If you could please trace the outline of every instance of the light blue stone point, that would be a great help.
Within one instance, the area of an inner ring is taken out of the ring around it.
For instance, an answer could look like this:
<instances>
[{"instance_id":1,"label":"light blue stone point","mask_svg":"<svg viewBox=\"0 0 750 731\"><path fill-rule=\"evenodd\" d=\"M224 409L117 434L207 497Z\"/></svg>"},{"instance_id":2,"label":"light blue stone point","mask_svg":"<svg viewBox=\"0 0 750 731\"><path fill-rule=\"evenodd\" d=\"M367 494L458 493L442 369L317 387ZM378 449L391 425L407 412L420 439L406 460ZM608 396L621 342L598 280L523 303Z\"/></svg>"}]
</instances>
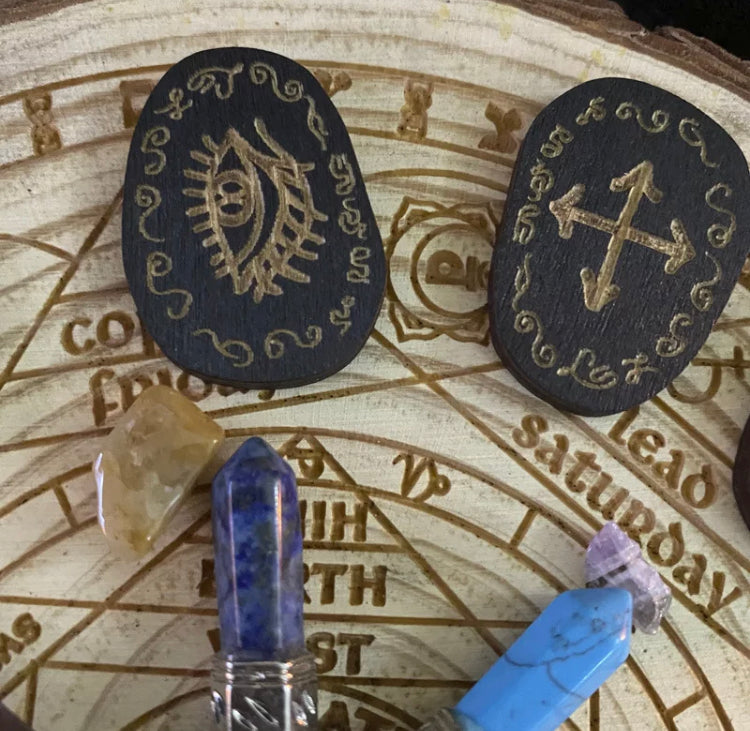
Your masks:
<instances>
[{"instance_id":1,"label":"light blue stone point","mask_svg":"<svg viewBox=\"0 0 750 731\"><path fill-rule=\"evenodd\" d=\"M623 664L629 655L632 623L632 595L623 589L604 588L567 591L556 598L457 705L454 712L458 721L466 730L501 731L552 731L560 725Z\"/></svg>"},{"instance_id":2,"label":"light blue stone point","mask_svg":"<svg viewBox=\"0 0 750 731\"><path fill-rule=\"evenodd\" d=\"M305 650L303 626L303 581L302 536L296 482L292 468L261 438L252 438L243 443L214 478L212 489L212 516L215 557L215 570L222 651L251 660L266 661L273 660L284 661L300 656Z\"/></svg>"}]
</instances>

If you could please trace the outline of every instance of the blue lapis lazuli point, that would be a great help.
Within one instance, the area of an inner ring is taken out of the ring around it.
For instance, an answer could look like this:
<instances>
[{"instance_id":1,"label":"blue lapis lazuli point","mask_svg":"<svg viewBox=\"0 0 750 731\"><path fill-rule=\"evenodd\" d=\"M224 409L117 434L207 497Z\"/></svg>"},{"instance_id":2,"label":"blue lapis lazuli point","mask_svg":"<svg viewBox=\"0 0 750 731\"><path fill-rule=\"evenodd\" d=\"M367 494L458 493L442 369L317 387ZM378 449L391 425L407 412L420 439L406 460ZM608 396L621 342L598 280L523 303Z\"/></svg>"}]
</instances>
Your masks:
<instances>
[{"instance_id":1,"label":"blue lapis lazuli point","mask_svg":"<svg viewBox=\"0 0 750 731\"><path fill-rule=\"evenodd\" d=\"M455 707L456 718L464 729L484 731L552 731L559 726L624 663L629 655L632 619L632 596L628 591L614 588L569 590L557 597Z\"/></svg>"},{"instance_id":2,"label":"blue lapis lazuli point","mask_svg":"<svg viewBox=\"0 0 750 731\"><path fill-rule=\"evenodd\" d=\"M296 480L290 465L261 438L252 438L243 443L214 478L212 489L212 516L215 556L215 569L222 651L251 660L287 660L304 653L303 608L304 594L303 581L302 538Z\"/></svg>"}]
</instances>

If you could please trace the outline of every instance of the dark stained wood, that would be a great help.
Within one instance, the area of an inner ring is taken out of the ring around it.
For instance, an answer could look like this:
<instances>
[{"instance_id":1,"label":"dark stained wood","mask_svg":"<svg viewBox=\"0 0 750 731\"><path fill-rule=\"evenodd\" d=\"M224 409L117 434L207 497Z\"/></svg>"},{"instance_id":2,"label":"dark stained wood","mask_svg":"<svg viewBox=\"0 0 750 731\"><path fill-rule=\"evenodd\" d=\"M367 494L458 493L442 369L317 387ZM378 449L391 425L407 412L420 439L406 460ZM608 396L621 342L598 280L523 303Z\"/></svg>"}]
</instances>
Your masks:
<instances>
[{"instance_id":1,"label":"dark stained wood","mask_svg":"<svg viewBox=\"0 0 750 731\"><path fill-rule=\"evenodd\" d=\"M312 382L332 374L350 362L363 346L377 317L385 288L385 266L382 244L349 136L334 106L314 76L296 63L279 55L253 49L225 48L196 53L171 68L153 90L135 129L128 162L123 207L123 257L129 285L145 326L168 357L181 367L208 380L246 387L275 388Z\"/></svg>"},{"instance_id":2,"label":"dark stained wood","mask_svg":"<svg viewBox=\"0 0 750 731\"><path fill-rule=\"evenodd\" d=\"M749 419L744 428L738 447L733 470L733 489L735 497L740 513L750 530L750 421Z\"/></svg>"},{"instance_id":3,"label":"dark stained wood","mask_svg":"<svg viewBox=\"0 0 750 731\"><path fill-rule=\"evenodd\" d=\"M672 94L642 82L623 79L601 79L578 86L549 104L532 123L518 159L494 253L490 283L490 312L493 343L512 373L535 394L562 408L591 416L619 412L645 401L666 387L687 365L704 342L727 301L748 252L749 219L746 203L750 189L747 164L738 146L721 127L698 109Z\"/></svg>"},{"instance_id":4,"label":"dark stained wood","mask_svg":"<svg viewBox=\"0 0 750 731\"><path fill-rule=\"evenodd\" d=\"M0 704L0 728L3 731L33 731L25 724L17 717L8 710L4 705Z\"/></svg>"}]
</instances>

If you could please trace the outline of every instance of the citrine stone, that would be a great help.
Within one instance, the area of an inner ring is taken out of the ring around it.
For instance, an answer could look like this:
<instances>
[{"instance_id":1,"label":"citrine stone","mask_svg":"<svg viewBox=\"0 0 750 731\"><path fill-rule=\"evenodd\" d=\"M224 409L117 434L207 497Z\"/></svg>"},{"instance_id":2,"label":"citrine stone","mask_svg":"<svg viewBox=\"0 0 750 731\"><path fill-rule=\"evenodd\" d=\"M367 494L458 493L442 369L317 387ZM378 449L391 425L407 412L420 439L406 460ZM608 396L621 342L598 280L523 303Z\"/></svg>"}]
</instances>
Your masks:
<instances>
[{"instance_id":1,"label":"citrine stone","mask_svg":"<svg viewBox=\"0 0 750 731\"><path fill-rule=\"evenodd\" d=\"M99 523L111 547L119 552L142 555L149 551L157 537L185 499L197 478L223 440L223 429L207 416L192 402L173 389L158 384L143 392L104 441L102 450L94 462L93 469L98 491L98 515Z\"/></svg>"}]
</instances>

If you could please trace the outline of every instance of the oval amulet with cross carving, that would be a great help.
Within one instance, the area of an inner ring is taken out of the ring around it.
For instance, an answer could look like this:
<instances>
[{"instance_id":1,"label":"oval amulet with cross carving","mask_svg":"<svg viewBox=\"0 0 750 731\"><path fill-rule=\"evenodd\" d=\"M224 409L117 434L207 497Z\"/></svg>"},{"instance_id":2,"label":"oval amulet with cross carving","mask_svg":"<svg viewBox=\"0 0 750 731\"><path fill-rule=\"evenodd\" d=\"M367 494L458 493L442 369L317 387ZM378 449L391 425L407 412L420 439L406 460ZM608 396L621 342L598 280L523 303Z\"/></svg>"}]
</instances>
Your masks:
<instances>
[{"instance_id":1,"label":"oval amulet with cross carving","mask_svg":"<svg viewBox=\"0 0 750 731\"><path fill-rule=\"evenodd\" d=\"M364 345L378 313L385 288L385 263L381 239L346 128L326 92L309 71L283 56L254 49L222 48L199 52L174 65L154 88L135 128L128 161L123 204L123 257L128 283L144 325L166 356L185 370L214 382L242 387L273 388L313 382L332 374L350 362Z\"/></svg>"},{"instance_id":2,"label":"oval amulet with cross carving","mask_svg":"<svg viewBox=\"0 0 750 731\"><path fill-rule=\"evenodd\" d=\"M529 390L558 407L591 416L620 412L645 401L667 386L688 364L705 341L727 301L748 253L750 227L748 167L740 148L718 124L680 97L644 83L618 77L587 82L558 97L538 115L529 129L516 164L493 257L489 289L492 340L505 365Z\"/></svg>"}]
</instances>

